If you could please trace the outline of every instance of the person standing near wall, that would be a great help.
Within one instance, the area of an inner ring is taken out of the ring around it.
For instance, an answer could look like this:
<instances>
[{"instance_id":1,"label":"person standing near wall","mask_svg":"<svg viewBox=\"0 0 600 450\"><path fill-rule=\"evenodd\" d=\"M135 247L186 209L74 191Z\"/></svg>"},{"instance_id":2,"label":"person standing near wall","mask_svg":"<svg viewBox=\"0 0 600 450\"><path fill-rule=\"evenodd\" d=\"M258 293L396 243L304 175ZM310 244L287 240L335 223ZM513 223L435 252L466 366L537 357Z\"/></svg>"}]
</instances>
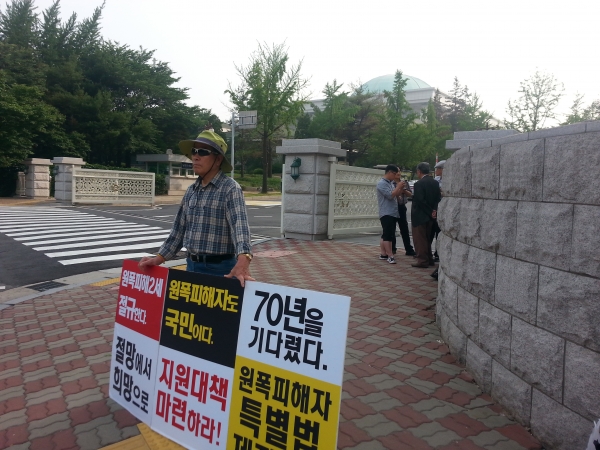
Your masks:
<instances>
[{"instance_id":1,"label":"person standing near wall","mask_svg":"<svg viewBox=\"0 0 600 450\"><path fill-rule=\"evenodd\" d=\"M405 256L415 256L416 254L411 243L407 219L407 209L406 204L408 200L408 197L412 197L412 192L409 187L407 181L401 181L401 173L400 171L395 174L394 182L395 186L403 185L401 192L397 198L399 216L397 220L405 251ZM396 238L394 232L394 238L392 242L392 252L396 254Z\"/></svg>"},{"instance_id":2,"label":"person standing near wall","mask_svg":"<svg viewBox=\"0 0 600 450\"><path fill-rule=\"evenodd\" d=\"M394 165L388 165L385 169L385 174L378 183L376 189L378 203L379 215L382 228L382 235L380 241L380 254L379 259L384 260L391 264L395 264L396 262L393 256L392 247L392 242L395 238L396 223L399 216L397 198L403 188L402 182L397 186L392 185L394 178L399 171L398 167Z\"/></svg>"},{"instance_id":3,"label":"person standing near wall","mask_svg":"<svg viewBox=\"0 0 600 450\"><path fill-rule=\"evenodd\" d=\"M437 210L438 204L441 199L441 192L438 182L429 176L430 168L429 163L423 162L417 165L417 175L419 179L414 186L413 204L411 210L411 217L413 241L416 253L416 262L411 265L414 267L427 268L435 265L431 249L431 243L429 239L431 234L434 221L437 217Z\"/></svg>"}]
</instances>

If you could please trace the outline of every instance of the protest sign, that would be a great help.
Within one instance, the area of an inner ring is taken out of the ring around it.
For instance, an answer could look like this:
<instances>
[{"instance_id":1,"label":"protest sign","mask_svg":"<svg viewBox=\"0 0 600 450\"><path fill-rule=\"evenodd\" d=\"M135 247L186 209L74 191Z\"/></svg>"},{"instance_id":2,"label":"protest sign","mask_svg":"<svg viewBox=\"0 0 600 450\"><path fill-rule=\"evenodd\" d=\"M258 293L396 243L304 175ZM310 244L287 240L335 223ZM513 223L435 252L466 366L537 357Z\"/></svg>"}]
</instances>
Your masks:
<instances>
[{"instance_id":1,"label":"protest sign","mask_svg":"<svg viewBox=\"0 0 600 450\"><path fill-rule=\"evenodd\" d=\"M350 301L348 297L256 282L247 282L244 289L236 280L156 267L142 273L134 261L125 261L123 268L116 318L111 374L110 396L157 432L188 448L332 450L336 448L346 338Z\"/></svg>"},{"instance_id":2,"label":"protest sign","mask_svg":"<svg viewBox=\"0 0 600 450\"><path fill-rule=\"evenodd\" d=\"M140 420L146 423L151 423L152 410L150 405L154 405L155 397L155 377L159 346L160 327L163 309L165 288L169 271L165 268L155 267L145 273L139 273L137 262L125 260L123 266L116 311L111 363L109 396Z\"/></svg>"}]
</instances>

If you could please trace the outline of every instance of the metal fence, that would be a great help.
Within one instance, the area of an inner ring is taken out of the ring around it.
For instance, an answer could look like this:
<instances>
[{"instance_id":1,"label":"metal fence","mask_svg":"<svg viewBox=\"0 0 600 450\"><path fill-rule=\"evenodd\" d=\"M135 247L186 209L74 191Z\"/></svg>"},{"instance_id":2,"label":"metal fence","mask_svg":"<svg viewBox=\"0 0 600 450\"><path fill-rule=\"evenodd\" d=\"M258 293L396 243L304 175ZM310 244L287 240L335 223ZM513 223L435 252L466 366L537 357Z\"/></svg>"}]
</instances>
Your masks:
<instances>
[{"instance_id":1,"label":"metal fence","mask_svg":"<svg viewBox=\"0 0 600 450\"><path fill-rule=\"evenodd\" d=\"M103 204L137 204L154 205L155 199L155 174L147 172L116 171L108 170L84 169L79 168L73 170L72 191L72 203Z\"/></svg>"},{"instance_id":2,"label":"metal fence","mask_svg":"<svg viewBox=\"0 0 600 450\"><path fill-rule=\"evenodd\" d=\"M328 222L328 238L333 239L335 235L352 234L363 232L377 232L381 231L376 193L376 185L383 175L382 170L364 168L332 164L330 175L329 207Z\"/></svg>"}]
</instances>

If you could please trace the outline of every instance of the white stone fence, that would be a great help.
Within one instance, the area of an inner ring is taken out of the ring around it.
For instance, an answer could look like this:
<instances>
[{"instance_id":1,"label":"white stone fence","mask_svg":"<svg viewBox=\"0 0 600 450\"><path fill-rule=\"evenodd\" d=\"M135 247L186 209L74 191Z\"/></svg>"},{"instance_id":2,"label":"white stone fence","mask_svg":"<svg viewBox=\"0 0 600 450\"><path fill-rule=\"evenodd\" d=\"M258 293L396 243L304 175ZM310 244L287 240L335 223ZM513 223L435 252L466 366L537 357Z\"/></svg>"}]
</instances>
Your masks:
<instances>
[{"instance_id":1,"label":"white stone fence","mask_svg":"<svg viewBox=\"0 0 600 450\"><path fill-rule=\"evenodd\" d=\"M600 205L600 122L587 122L506 137L460 149L444 164L444 196L439 208L440 240L438 246L440 257L440 276L436 315L443 337L458 360L465 364L483 390L488 392L549 449L570 450L585 448L595 420L600 418Z\"/></svg>"},{"instance_id":2,"label":"white stone fence","mask_svg":"<svg viewBox=\"0 0 600 450\"><path fill-rule=\"evenodd\" d=\"M328 221L328 238L333 239L336 235L353 234L364 232L381 232L378 209L378 203L376 193L377 182L382 178L383 170L347 166L347 165L332 164L330 170L329 208Z\"/></svg>"},{"instance_id":3,"label":"white stone fence","mask_svg":"<svg viewBox=\"0 0 600 450\"><path fill-rule=\"evenodd\" d=\"M99 204L134 204L155 205L154 173L87 169L75 168L72 173L72 203Z\"/></svg>"}]
</instances>

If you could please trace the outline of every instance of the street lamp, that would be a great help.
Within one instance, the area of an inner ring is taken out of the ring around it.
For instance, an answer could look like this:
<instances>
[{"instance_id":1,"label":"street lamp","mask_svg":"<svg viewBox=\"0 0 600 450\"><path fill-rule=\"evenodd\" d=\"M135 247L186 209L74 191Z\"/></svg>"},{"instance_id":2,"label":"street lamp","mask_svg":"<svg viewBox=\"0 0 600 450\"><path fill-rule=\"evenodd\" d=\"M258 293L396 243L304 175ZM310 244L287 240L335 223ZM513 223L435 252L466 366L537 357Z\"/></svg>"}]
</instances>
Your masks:
<instances>
[{"instance_id":1,"label":"street lamp","mask_svg":"<svg viewBox=\"0 0 600 450\"><path fill-rule=\"evenodd\" d=\"M290 172L291 176L294 180L295 181L299 178L300 174L299 173L299 168L301 165L301 159L298 157L294 159L294 160L290 166Z\"/></svg>"}]
</instances>

